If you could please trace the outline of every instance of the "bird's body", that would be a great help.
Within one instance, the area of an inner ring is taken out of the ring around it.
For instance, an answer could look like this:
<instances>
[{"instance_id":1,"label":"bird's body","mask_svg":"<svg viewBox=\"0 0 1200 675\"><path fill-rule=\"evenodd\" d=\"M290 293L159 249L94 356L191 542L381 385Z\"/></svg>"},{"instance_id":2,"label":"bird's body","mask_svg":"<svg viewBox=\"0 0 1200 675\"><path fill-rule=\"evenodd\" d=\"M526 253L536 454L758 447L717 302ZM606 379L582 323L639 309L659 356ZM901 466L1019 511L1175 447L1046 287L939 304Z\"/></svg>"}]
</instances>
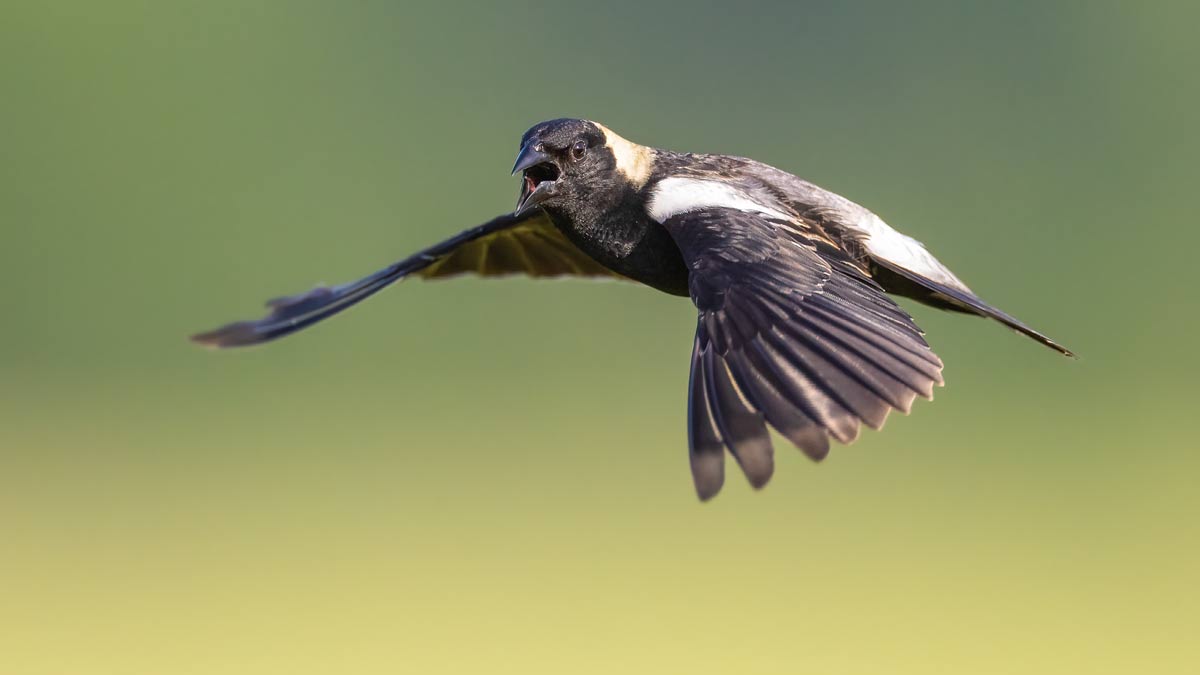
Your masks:
<instances>
[{"instance_id":1,"label":"bird's body","mask_svg":"<svg viewBox=\"0 0 1200 675\"><path fill-rule=\"evenodd\" d=\"M895 231L869 210L779 169L746 158L673 152L634 144L595 122L567 119L539 123L525 134L514 172L522 171L523 187L516 214L496 218L356 282L271 302L272 313L260 321L232 324L194 338L201 343L224 347L258 343L294 332L354 304L410 273L433 279L470 272L486 276L521 273L537 276L606 276L629 279L675 295L690 296L699 311L689 390L689 449L695 486L702 500L714 496L723 483L724 451L732 453L753 485L760 488L774 471L768 424L816 460L826 456L830 438L849 444L864 423L878 429L891 408L907 412L916 396L931 397L942 367L910 317L884 294L901 294L936 307L990 317L1066 355L1071 352L981 300L919 243Z\"/></svg>"}]
</instances>

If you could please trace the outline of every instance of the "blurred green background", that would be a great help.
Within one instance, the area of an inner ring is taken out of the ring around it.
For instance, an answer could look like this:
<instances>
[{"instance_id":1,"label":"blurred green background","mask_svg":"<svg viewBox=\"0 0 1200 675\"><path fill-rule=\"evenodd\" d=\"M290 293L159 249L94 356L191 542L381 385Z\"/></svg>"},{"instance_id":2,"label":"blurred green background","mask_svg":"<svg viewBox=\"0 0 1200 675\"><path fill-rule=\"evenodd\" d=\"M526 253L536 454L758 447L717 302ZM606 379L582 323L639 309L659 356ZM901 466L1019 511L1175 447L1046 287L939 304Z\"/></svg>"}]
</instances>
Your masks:
<instances>
[{"instance_id":1,"label":"blurred green background","mask_svg":"<svg viewBox=\"0 0 1200 675\"><path fill-rule=\"evenodd\" d=\"M1200 445L1194 440L1197 310L1192 254L1200 242L1195 208L1200 4L1127 2L640 4L499 3L474 7L382 2L120 2L11 2L0 13L0 308L0 673L19 675L354 673L1184 673L1200 664ZM262 299L350 279L512 207L519 185L508 174L520 134L535 121L564 115L599 119L631 139L670 148L754 156L854 198L929 246L985 297L1080 352L1073 363L987 322L912 307L947 366L947 389L817 466L780 441L776 478L757 494L734 472L714 503L696 503L686 463L685 395L694 313L690 303L628 284L522 280L405 283L332 322L264 349L216 354L189 345L188 333L259 313Z\"/></svg>"}]
</instances>

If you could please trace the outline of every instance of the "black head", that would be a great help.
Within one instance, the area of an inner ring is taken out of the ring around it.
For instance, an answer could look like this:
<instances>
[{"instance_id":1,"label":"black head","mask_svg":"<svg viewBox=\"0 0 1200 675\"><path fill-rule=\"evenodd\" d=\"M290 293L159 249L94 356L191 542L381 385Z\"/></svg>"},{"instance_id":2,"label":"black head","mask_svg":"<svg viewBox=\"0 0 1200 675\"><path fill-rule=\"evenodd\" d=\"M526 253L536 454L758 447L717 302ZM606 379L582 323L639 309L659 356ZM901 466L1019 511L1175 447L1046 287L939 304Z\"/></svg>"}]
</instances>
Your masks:
<instances>
[{"instance_id":1,"label":"black head","mask_svg":"<svg viewBox=\"0 0 1200 675\"><path fill-rule=\"evenodd\" d=\"M539 207L552 212L571 213L586 208L602 208L626 189L641 187L649 176L652 157L650 149L629 142L597 123L578 119L557 119L535 125L523 135L520 150L513 172L523 171L523 185L517 208L518 214Z\"/></svg>"}]
</instances>

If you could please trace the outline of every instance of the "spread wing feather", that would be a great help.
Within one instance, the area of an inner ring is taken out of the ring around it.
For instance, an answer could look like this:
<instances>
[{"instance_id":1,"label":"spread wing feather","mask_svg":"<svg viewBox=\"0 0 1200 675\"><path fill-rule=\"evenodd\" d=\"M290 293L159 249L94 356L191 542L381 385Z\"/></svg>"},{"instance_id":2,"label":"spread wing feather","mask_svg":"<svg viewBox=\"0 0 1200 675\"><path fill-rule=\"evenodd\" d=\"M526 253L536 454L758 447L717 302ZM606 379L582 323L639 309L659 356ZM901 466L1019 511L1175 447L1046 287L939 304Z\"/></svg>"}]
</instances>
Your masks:
<instances>
[{"instance_id":1,"label":"spread wing feather","mask_svg":"<svg viewBox=\"0 0 1200 675\"><path fill-rule=\"evenodd\" d=\"M940 261L918 241L897 231L863 206L784 171L750 159L716 155L691 156L687 170L693 176L726 182L736 181L739 190L773 210L795 212L805 222L813 239L825 239L850 252L853 257L867 262L869 274L887 293L904 296L937 308L991 318L1064 355L1075 356L1069 349L979 298Z\"/></svg>"},{"instance_id":2,"label":"spread wing feather","mask_svg":"<svg viewBox=\"0 0 1200 675\"><path fill-rule=\"evenodd\" d=\"M461 243L448 255L442 256L417 273L424 279L437 279L472 273L484 276L500 276L512 274L522 274L534 277L579 276L619 277L585 254L567 239L542 213L538 212L537 216L508 227L497 229L484 236Z\"/></svg>"},{"instance_id":3,"label":"spread wing feather","mask_svg":"<svg viewBox=\"0 0 1200 675\"><path fill-rule=\"evenodd\" d=\"M414 273L426 279L439 279L470 273L486 276L524 274L535 277L575 276L623 278L591 259L562 235L541 211L526 216L503 215L463 232L356 281L332 287L320 287L301 294L271 300L267 304L271 311L262 319L229 324L215 330L195 335L192 339L201 344L220 348L258 344L291 334L351 307L393 283Z\"/></svg>"},{"instance_id":4,"label":"spread wing feather","mask_svg":"<svg viewBox=\"0 0 1200 675\"><path fill-rule=\"evenodd\" d=\"M892 408L907 412L917 396L931 398L933 387L942 383L941 362L930 349L910 317L885 295L860 264L822 238L807 232L803 223L727 208L715 208L675 215L663 223L678 245L689 268L689 291L699 311L691 374L690 409L692 468L698 494L706 500L720 488L715 467L721 444L731 452L755 488L767 483L773 469L767 425L772 426L816 461L827 455L831 438L846 444L856 439L862 424L879 429Z\"/></svg>"}]
</instances>

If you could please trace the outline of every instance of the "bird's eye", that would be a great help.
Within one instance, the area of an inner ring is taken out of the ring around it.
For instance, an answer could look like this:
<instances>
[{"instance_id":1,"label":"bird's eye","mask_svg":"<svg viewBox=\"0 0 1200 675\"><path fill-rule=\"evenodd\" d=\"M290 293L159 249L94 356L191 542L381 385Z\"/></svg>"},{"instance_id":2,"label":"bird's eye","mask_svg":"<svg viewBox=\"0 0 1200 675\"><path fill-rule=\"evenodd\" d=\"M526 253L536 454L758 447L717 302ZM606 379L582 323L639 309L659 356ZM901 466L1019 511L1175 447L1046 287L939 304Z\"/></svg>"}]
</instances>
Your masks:
<instances>
[{"instance_id":1,"label":"bird's eye","mask_svg":"<svg viewBox=\"0 0 1200 675\"><path fill-rule=\"evenodd\" d=\"M585 157L588 149L587 142L580 140L575 142L570 151L572 161L579 161Z\"/></svg>"}]
</instances>

